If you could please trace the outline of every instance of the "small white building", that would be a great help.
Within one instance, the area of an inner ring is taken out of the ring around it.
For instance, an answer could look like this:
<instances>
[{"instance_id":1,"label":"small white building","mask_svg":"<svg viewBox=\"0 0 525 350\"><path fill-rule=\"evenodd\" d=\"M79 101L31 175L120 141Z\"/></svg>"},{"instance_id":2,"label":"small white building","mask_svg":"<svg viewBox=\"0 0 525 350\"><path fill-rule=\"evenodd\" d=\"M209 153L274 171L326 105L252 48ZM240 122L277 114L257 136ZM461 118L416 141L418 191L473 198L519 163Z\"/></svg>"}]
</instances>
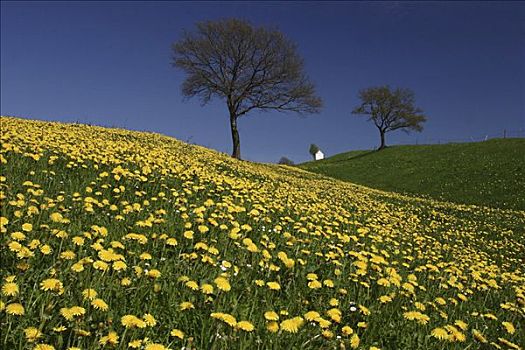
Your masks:
<instances>
[{"instance_id":1,"label":"small white building","mask_svg":"<svg viewBox=\"0 0 525 350\"><path fill-rule=\"evenodd\" d=\"M316 161L319 160L324 159L324 153L320 150L319 150L315 153L314 157Z\"/></svg>"}]
</instances>

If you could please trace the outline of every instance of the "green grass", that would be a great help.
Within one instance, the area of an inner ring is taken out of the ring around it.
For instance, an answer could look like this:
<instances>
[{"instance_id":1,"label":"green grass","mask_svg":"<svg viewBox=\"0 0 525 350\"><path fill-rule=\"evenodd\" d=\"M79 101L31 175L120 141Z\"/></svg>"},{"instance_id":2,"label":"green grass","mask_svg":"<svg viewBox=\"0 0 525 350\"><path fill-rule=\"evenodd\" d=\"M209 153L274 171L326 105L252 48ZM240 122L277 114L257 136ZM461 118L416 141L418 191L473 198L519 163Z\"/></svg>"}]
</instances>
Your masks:
<instances>
[{"instance_id":1,"label":"green grass","mask_svg":"<svg viewBox=\"0 0 525 350\"><path fill-rule=\"evenodd\" d=\"M482 205L497 208L525 210L525 139L496 139L483 142L436 145L393 146L380 151L353 151L339 154L321 161L303 163L298 166L302 169L374 188L404 193L416 194L458 203Z\"/></svg>"},{"instance_id":2,"label":"green grass","mask_svg":"<svg viewBox=\"0 0 525 350\"><path fill-rule=\"evenodd\" d=\"M340 349L422 350L517 349L525 342L523 311L525 304L525 212L462 205L371 189L291 167L238 161L222 154L157 134L1 117L0 152L0 348L18 350L128 349L129 342L141 350L189 349L195 350Z\"/></svg>"}]
</instances>

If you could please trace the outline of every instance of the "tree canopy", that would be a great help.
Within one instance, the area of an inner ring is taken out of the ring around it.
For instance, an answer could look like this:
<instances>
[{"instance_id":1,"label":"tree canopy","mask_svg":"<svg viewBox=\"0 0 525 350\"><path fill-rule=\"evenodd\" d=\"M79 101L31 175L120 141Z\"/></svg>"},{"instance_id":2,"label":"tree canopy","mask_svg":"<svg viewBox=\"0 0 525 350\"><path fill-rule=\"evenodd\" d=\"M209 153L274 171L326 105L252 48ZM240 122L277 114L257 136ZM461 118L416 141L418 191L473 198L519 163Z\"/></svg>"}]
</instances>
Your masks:
<instances>
[{"instance_id":1,"label":"tree canopy","mask_svg":"<svg viewBox=\"0 0 525 350\"><path fill-rule=\"evenodd\" d=\"M182 85L182 94L187 97L198 97L204 105L215 97L225 101L228 109L233 145L232 157L241 158L237 119L253 110L291 112L302 114L319 112L322 105L321 99L316 95L314 86L304 73L303 61L296 51L296 46L278 30L254 26L247 21L236 19L215 20L197 23L195 32L185 32L180 40L173 45L173 65L183 70L187 75Z\"/></svg>"},{"instance_id":2,"label":"tree canopy","mask_svg":"<svg viewBox=\"0 0 525 350\"><path fill-rule=\"evenodd\" d=\"M368 120L373 122L379 131L381 140L379 150L386 147L385 137L385 133L400 129L406 132L413 130L419 132L423 130L423 124L427 118L423 113L421 109L415 106L415 95L412 90L400 88L392 89L387 85L383 86L375 87L364 89L359 91L359 97L362 103L351 112L354 114L368 116Z\"/></svg>"}]
</instances>

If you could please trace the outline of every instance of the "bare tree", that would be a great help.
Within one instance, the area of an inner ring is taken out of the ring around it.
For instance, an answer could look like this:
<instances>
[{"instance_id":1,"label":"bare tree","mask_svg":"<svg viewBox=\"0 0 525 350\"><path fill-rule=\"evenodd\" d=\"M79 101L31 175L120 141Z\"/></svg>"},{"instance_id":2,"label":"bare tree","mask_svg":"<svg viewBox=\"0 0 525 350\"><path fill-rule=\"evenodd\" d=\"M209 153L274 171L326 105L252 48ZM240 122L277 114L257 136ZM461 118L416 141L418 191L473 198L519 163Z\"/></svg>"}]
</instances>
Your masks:
<instances>
[{"instance_id":1,"label":"bare tree","mask_svg":"<svg viewBox=\"0 0 525 350\"><path fill-rule=\"evenodd\" d=\"M297 53L295 45L277 30L254 26L244 20L234 19L217 20L197 23L195 32L185 32L180 40L173 45L173 65L188 73L182 85L182 94L187 97L198 96L204 105L214 97L225 100L229 114L233 145L232 157L241 159L239 134L237 124L237 119L255 109L266 111L273 110L303 114L310 113L318 113L322 104L321 99L315 95L314 85L310 82L303 71L303 61Z\"/></svg>"},{"instance_id":2,"label":"bare tree","mask_svg":"<svg viewBox=\"0 0 525 350\"><path fill-rule=\"evenodd\" d=\"M415 107L415 97L412 90L398 88L392 89L388 86L382 86L364 89L359 91L359 97L361 100L361 105L355 108L352 112L353 114L364 115L368 116L368 120L372 121L379 131L381 141L378 151L386 147L385 138L385 133L399 129L408 132L412 130L419 132L423 130L422 124L426 121L426 117L420 108Z\"/></svg>"}]
</instances>

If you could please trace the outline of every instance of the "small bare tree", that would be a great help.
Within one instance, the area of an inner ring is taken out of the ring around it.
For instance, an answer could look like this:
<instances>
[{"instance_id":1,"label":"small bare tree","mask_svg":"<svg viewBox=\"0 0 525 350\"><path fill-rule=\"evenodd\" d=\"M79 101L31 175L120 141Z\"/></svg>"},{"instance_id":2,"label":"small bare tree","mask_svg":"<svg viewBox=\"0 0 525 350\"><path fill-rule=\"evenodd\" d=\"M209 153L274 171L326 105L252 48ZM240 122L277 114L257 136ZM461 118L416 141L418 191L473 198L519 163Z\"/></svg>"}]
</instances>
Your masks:
<instances>
[{"instance_id":1,"label":"small bare tree","mask_svg":"<svg viewBox=\"0 0 525 350\"><path fill-rule=\"evenodd\" d=\"M296 51L295 45L280 32L276 30L253 26L246 21L235 19L218 20L198 23L195 32L185 32L182 38L173 45L173 65L188 73L182 85L182 94L187 97L198 96L204 105L214 97L225 100L229 114L233 145L232 157L241 159L239 134L237 124L237 119L255 109L266 111L273 110L303 114L310 113L318 113L322 104L321 99L315 95L314 85L310 82L303 71L303 62Z\"/></svg>"},{"instance_id":2,"label":"small bare tree","mask_svg":"<svg viewBox=\"0 0 525 350\"><path fill-rule=\"evenodd\" d=\"M378 151L386 147L385 138L385 133L399 129L408 132L412 130L420 132L423 128L422 124L426 121L426 117L420 108L415 107L415 97L412 90L398 88L392 89L388 86L382 86L364 89L359 91L359 96L361 100L361 105L355 108L352 112L353 114L364 115L368 116L368 120L372 121L379 131L380 135L380 145Z\"/></svg>"}]
</instances>

